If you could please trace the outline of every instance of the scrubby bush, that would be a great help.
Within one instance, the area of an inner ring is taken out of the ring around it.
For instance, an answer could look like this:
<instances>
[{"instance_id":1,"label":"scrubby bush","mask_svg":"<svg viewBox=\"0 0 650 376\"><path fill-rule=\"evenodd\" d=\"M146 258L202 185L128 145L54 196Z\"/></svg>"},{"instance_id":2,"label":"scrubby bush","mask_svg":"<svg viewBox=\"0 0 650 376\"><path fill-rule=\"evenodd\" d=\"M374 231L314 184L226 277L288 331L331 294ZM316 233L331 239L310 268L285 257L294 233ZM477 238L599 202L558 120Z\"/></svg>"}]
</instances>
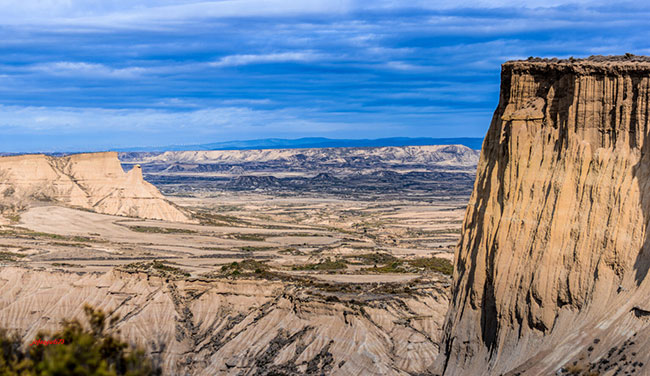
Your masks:
<instances>
[{"instance_id":1,"label":"scrubby bush","mask_svg":"<svg viewBox=\"0 0 650 376\"><path fill-rule=\"evenodd\" d=\"M53 334L39 333L31 345L23 344L19 335L10 333L4 329L0 329L0 376L18 375L25 376L61 376L68 375L113 376L123 375L130 376L161 375L160 369L150 357L141 349L135 348L106 332L106 315L102 312L86 305L85 312L89 328L85 328L78 320L65 322L61 330ZM111 321L118 320L114 317Z\"/></svg>"}]
</instances>

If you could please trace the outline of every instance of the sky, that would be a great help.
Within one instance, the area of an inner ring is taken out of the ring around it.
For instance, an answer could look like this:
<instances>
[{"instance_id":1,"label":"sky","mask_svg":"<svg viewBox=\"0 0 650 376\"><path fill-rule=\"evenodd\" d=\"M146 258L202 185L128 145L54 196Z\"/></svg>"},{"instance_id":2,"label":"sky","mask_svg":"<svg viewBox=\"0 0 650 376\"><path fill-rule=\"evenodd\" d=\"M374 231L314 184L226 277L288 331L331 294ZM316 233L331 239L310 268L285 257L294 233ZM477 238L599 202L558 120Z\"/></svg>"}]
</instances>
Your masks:
<instances>
[{"instance_id":1,"label":"sky","mask_svg":"<svg viewBox=\"0 0 650 376\"><path fill-rule=\"evenodd\" d=\"M531 1L497 0L470 1L324 0L236 0L210 1L130 0L0 0L0 152L94 151L143 146L184 145L246 139L318 137L341 138L422 137L483 137L498 101L500 65L507 60L540 57L579 57L631 53L650 56L650 5L632 2L540 0Z\"/></svg>"}]
</instances>

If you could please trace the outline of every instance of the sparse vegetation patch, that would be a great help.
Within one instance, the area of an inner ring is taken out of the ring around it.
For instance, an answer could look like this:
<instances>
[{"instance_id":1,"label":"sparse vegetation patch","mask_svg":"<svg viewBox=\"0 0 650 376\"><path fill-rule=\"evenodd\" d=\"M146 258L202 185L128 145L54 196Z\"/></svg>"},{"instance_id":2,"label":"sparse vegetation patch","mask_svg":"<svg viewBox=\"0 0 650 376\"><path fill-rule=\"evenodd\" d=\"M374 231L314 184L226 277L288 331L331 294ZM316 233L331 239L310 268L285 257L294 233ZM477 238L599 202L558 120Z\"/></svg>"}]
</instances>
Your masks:
<instances>
[{"instance_id":1,"label":"sparse vegetation patch","mask_svg":"<svg viewBox=\"0 0 650 376\"><path fill-rule=\"evenodd\" d=\"M286 248L288 249L284 249L277 252L280 254L285 255L289 255L298 256L305 255L305 253L295 248Z\"/></svg>"},{"instance_id":2,"label":"sparse vegetation patch","mask_svg":"<svg viewBox=\"0 0 650 376\"><path fill-rule=\"evenodd\" d=\"M229 239L233 239L247 241L263 241L266 239L267 235L263 234L258 234L236 233L231 233L233 234L228 234L224 235L224 238Z\"/></svg>"},{"instance_id":3,"label":"sparse vegetation patch","mask_svg":"<svg viewBox=\"0 0 650 376\"><path fill-rule=\"evenodd\" d=\"M322 271L327 271L336 270L347 269L348 265L347 261L342 259L336 260L332 260L328 257L320 262L302 265L293 265L292 270Z\"/></svg>"},{"instance_id":4,"label":"sparse vegetation patch","mask_svg":"<svg viewBox=\"0 0 650 376\"><path fill-rule=\"evenodd\" d=\"M146 233L150 233L173 234L194 234L198 232L193 230L188 229L174 228L161 227L147 226L126 226L132 231Z\"/></svg>"},{"instance_id":5,"label":"sparse vegetation patch","mask_svg":"<svg viewBox=\"0 0 650 376\"><path fill-rule=\"evenodd\" d=\"M51 233L39 232L28 230L17 227L13 227L12 229L4 230L0 230L0 236L14 237L18 238L29 239L45 238L48 239L68 241L75 242L104 242L104 240L98 239L82 236L71 236L55 234Z\"/></svg>"},{"instance_id":6,"label":"sparse vegetation patch","mask_svg":"<svg viewBox=\"0 0 650 376\"><path fill-rule=\"evenodd\" d=\"M203 211L196 211L192 213L195 220L196 218L202 225L223 226L238 226L250 224L248 222L237 217L229 215L215 214Z\"/></svg>"},{"instance_id":7,"label":"sparse vegetation patch","mask_svg":"<svg viewBox=\"0 0 650 376\"><path fill-rule=\"evenodd\" d=\"M345 256L345 258L349 260L353 260L361 264L368 265L376 265L385 264L393 262L397 260L397 258L387 253L374 252L376 253L370 253L357 255L353 255Z\"/></svg>"},{"instance_id":8,"label":"sparse vegetation patch","mask_svg":"<svg viewBox=\"0 0 650 376\"><path fill-rule=\"evenodd\" d=\"M172 266L166 264L167 262L157 260L153 260L153 262L141 262L131 263L126 265L121 268L126 271L139 272L144 272L148 274L158 275L164 277L189 277L191 274L185 271L180 268Z\"/></svg>"},{"instance_id":9,"label":"sparse vegetation patch","mask_svg":"<svg viewBox=\"0 0 650 376\"><path fill-rule=\"evenodd\" d=\"M364 269L365 272L378 273L415 273L432 271L447 275L451 275L453 272L453 266L449 260L433 257L428 258L419 258L411 260L404 260L396 259L382 266L377 266Z\"/></svg>"},{"instance_id":10,"label":"sparse vegetation patch","mask_svg":"<svg viewBox=\"0 0 650 376\"><path fill-rule=\"evenodd\" d=\"M17 259L25 257L25 255L17 253L6 251L0 251L0 261L17 261Z\"/></svg>"}]
</instances>

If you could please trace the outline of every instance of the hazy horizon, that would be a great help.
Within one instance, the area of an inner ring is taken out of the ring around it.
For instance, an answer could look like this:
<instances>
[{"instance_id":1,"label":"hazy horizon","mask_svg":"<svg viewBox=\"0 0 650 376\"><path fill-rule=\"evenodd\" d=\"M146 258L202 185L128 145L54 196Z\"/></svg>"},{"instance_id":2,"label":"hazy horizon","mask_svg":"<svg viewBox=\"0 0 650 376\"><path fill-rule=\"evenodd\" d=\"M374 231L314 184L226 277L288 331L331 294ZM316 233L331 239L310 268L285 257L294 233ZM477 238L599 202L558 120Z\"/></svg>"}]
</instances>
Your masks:
<instances>
[{"instance_id":1,"label":"hazy horizon","mask_svg":"<svg viewBox=\"0 0 650 376\"><path fill-rule=\"evenodd\" d=\"M409 146L446 145L463 145L475 150L481 150L483 138L477 137L439 138L429 138L425 137L417 138L402 137L371 139L342 139L315 137L288 139L275 138L240 140L236 140L220 142L210 142L199 144L155 145L145 145L134 147L98 148L78 148L64 149L54 145L50 149L20 150L12 151L0 150L0 155L41 154L69 154L112 151L123 152L159 152L166 151L231 150L285 149L334 148L345 148L384 147L391 146L396 147Z\"/></svg>"}]
</instances>

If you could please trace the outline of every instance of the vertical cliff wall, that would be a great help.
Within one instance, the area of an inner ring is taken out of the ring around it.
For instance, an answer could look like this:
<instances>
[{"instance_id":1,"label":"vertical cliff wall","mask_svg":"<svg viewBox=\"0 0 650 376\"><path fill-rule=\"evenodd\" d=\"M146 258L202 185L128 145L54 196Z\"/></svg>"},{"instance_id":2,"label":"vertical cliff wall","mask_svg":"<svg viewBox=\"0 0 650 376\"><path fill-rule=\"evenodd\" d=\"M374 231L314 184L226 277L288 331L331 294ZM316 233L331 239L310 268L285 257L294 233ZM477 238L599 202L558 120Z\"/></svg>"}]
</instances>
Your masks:
<instances>
[{"instance_id":1,"label":"vertical cliff wall","mask_svg":"<svg viewBox=\"0 0 650 376\"><path fill-rule=\"evenodd\" d=\"M650 280L647 276L650 260L649 240L646 232L650 210L650 155L648 148L650 85L650 58L628 56L575 60L542 60L514 61L503 64L500 100L484 142L474 189L464 221L462 238L456 253L452 303L447 315L442 355L436 360L435 371L446 375L491 374L551 374L572 368L583 371L649 374L650 357Z\"/></svg>"}]
</instances>

